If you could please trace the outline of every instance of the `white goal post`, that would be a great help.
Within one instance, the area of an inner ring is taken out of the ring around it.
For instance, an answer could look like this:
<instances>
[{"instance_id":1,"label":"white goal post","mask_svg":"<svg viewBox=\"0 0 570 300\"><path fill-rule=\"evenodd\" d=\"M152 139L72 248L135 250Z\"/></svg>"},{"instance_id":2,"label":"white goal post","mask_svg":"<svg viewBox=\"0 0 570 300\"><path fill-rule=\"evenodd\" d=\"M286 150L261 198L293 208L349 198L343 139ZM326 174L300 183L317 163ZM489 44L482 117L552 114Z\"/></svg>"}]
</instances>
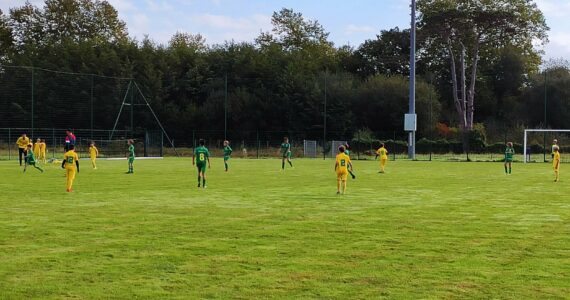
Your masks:
<instances>
[{"instance_id":1,"label":"white goal post","mask_svg":"<svg viewBox=\"0 0 570 300\"><path fill-rule=\"evenodd\" d=\"M525 129L524 134L523 153L523 159L524 163L528 163L527 150L527 143L528 133L531 132L538 132L549 133L566 132L566 133L570 132L570 129Z\"/></svg>"},{"instance_id":2,"label":"white goal post","mask_svg":"<svg viewBox=\"0 0 570 300\"><path fill-rule=\"evenodd\" d=\"M317 142L314 140L304 140L304 157L316 158L317 156Z\"/></svg>"}]
</instances>

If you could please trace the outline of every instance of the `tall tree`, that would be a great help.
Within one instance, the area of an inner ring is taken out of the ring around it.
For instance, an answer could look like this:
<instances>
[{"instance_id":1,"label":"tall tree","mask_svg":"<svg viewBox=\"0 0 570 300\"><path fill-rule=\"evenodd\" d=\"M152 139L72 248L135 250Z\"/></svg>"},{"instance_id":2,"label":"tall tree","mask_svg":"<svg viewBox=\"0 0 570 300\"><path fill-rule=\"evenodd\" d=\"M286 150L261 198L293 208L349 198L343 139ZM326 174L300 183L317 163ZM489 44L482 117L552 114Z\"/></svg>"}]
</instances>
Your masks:
<instances>
[{"instance_id":1,"label":"tall tree","mask_svg":"<svg viewBox=\"0 0 570 300\"><path fill-rule=\"evenodd\" d=\"M282 45L287 50L301 49L304 47L315 44L333 46L328 40L329 34L317 20L308 20L300 13L296 12L292 9L283 8L278 12L274 12L271 21L273 26L272 33L268 33L262 34L258 40L260 43L267 42L276 42Z\"/></svg>"},{"instance_id":2,"label":"tall tree","mask_svg":"<svg viewBox=\"0 0 570 300\"><path fill-rule=\"evenodd\" d=\"M0 62L2 62L6 57L8 50L12 48L13 44L12 30L11 29L8 24L8 19L4 14L2 10L0 8Z\"/></svg>"},{"instance_id":3,"label":"tall tree","mask_svg":"<svg viewBox=\"0 0 570 300\"><path fill-rule=\"evenodd\" d=\"M393 75L405 75L409 74L410 35L409 29L401 30L397 27L389 30L382 30L380 34L373 40L366 40L357 50L354 54L358 62L355 72L364 77L381 74L390 76Z\"/></svg>"},{"instance_id":4,"label":"tall tree","mask_svg":"<svg viewBox=\"0 0 570 300\"><path fill-rule=\"evenodd\" d=\"M128 39L126 24L118 18L118 13L107 1L95 0L45 0L44 7L39 8L27 2L22 6L10 9L10 22L17 45L22 49L33 45L40 48L62 43L66 41L81 42L87 41L98 44L122 42Z\"/></svg>"},{"instance_id":5,"label":"tall tree","mask_svg":"<svg viewBox=\"0 0 570 300\"><path fill-rule=\"evenodd\" d=\"M535 40L546 41L548 28L542 13L531 0L487 0L483 1L461 0L418 0L418 8L421 13L419 19L419 28L427 38L428 49L437 55L442 53L448 57L451 73L452 93L460 127L466 130L473 130L475 106L475 90L478 72L478 66L482 49L489 48L501 48L514 43L529 53L534 53L533 43Z\"/></svg>"}]
</instances>

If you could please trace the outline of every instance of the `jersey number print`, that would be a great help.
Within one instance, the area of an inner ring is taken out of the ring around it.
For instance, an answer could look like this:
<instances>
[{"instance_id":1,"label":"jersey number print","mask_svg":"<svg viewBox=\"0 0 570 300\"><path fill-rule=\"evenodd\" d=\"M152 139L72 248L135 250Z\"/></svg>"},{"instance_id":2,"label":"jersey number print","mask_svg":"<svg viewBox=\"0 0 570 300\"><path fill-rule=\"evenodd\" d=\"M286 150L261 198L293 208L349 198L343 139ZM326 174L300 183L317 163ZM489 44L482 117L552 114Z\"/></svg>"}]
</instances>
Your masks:
<instances>
[{"instance_id":1,"label":"jersey number print","mask_svg":"<svg viewBox=\"0 0 570 300\"><path fill-rule=\"evenodd\" d=\"M343 158L340 162L340 165L344 167L346 164L346 162Z\"/></svg>"},{"instance_id":2,"label":"jersey number print","mask_svg":"<svg viewBox=\"0 0 570 300\"><path fill-rule=\"evenodd\" d=\"M203 153L200 153L199 158L200 161L204 161L205 159L205 157Z\"/></svg>"}]
</instances>

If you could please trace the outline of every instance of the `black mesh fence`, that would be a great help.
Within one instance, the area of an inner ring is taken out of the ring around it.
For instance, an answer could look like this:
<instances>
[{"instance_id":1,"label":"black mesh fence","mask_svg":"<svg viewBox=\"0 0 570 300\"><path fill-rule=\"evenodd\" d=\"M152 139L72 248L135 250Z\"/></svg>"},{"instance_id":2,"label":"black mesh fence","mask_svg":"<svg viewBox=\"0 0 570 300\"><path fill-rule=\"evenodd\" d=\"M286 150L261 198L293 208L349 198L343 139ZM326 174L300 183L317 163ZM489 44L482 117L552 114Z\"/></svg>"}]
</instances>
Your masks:
<instances>
[{"instance_id":1,"label":"black mesh fence","mask_svg":"<svg viewBox=\"0 0 570 300\"><path fill-rule=\"evenodd\" d=\"M127 148L127 140L132 139L135 143L136 155L140 157L162 157L164 154L164 136L161 131L114 131L109 130L71 129L76 138L75 148L81 158L88 157L88 150L91 142L98 148L101 158L120 158L126 156ZM36 128L34 131L34 137L30 136L31 128L0 128L0 160L11 160L18 159L18 146L16 142L21 135L25 134L30 138L30 142L34 144L43 141L46 145L46 159L59 159L63 156L67 129L45 128Z\"/></svg>"},{"instance_id":2,"label":"black mesh fence","mask_svg":"<svg viewBox=\"0 0 570 300\"><path fill-rule=\"evenodd\" d=\"M354 85L354 79L337 77L317 78L295 87L298 93L280 95L278 86L269 78L219 78L202 87L193 86L191 82L167 82L160 91L171 94L177 92L183 97L192 97L191 105L184 111L178 111L169 104L158 101L157 111L172 115L161 124L144 94L158 96L147 87L139 87L133 79L53 71L36 68L2 66L0 73L0 159L13 159L17 149L14 141L24 132L34 141L39 138L46 141L49 155L55 158L62 153L66 129L72 129L78 137L77 146L81 155L85 155L90 140L99 145L103 157L123 157L127 138L136 140L138 156L190 155L199 139L203 139L215 155L220 155L224 139L230 140L236 156L255 158L279 156L279 147L284 137L290 137L294 157L304 157L303 146L305 140L316 141L318 157L330 157L332 141L347 141L355 159L374 159L376 150L384 143L392 160L408 159L407 150L408 144L406 131L371 131L366 129L371 123L383 118L397 120L405 112L393 111L382 106L370 107L368 101L354 103L365 107L366 113L346 125L342 116L350 115L348 101L351 96L347 87ZM486 124L486 128L476 128L467 134L443 124L434 123L431 93L423 93L418 119L420 126L416 141L416 159L423 161L503 161L506 142L513 142L517 153L515 160L522 161L524 127L514 128L500 123ZM555 133L534 133L528 138L528 161L541 162L550 161L552 139L558 138L564 162L570 160L566 155L570 141L567 134ZM172 133L172 141L178 152L174 151L166 132ZM268 130L268 128L282 128L285 130ZM371 92L370 97L382 97ZM399 128L399 124L392 124L392 128ZM310 124L305 128L297 124ZM251 131L243 128L258 128Z\"/></svg>"}]
</instances>

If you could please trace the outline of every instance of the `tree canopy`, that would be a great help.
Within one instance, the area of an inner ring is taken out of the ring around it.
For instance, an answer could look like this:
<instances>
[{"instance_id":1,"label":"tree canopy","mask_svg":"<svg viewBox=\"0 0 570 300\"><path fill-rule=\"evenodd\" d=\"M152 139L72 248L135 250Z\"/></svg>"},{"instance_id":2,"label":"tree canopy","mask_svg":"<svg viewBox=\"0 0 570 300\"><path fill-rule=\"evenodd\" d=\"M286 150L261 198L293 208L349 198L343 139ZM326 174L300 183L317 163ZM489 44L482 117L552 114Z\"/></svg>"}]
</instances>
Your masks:
<instances>
[{"instance_id":1,"label":"tree canopy","mask_svg":"<svg viewBox=\"0 0 570 300\"><path fill-rule=\"evenodd\" d=\"M290 8L283 8L272 15L272 30L262 33L253 41L210 44L198 33L176 32L167 44L157 44L149 36L140 41L129 37L127 27L109 2L98 0L46 0L42 6L25 4L0 13L0 63L4 66L30 66L67 72L77 72L110 77L133 78L176 138L188 136L192 130L222 130L227 86L228 112L228 128L238 131L306 131L315 138L321 137L324 117L328 120L328 130L349 138L357 130L369 129L379 135L390 132L403 132L402 116L407 110L409 63L409 30L396 28L378 29L379 34L356 47L332 44L326 29L318 22ZM568 68L557 68L547 71L553 78L546 85L558 99L551 104L552 122L545 125L539 115L540 90L545 86L539 70L541 53L533 46L536 41L546 42L548 28L541 12L531 0L467 1L419 0L418 89L419 135L432 135L438 123L469 129L476 123L501 123L511 125L570 127L569 99L564 90ZM66 96L91 94L90 78L73 85L62 77L44 78L38 73L35 78L39 87L37 99L55 104L60 94L73 88ZM125 87L110 81L104 83L95 82L94 91L112 95L99 100L105 109L97 113L101 129L111 128L113 119L108 116L113 103L120 105ZM20 94L16 87L29 86L30 74L0 78L0 105L13 105ZM15 125L2 123L2 128ZM325 98L328 109L324 113Z\"/></svg>"}]
</instances>

